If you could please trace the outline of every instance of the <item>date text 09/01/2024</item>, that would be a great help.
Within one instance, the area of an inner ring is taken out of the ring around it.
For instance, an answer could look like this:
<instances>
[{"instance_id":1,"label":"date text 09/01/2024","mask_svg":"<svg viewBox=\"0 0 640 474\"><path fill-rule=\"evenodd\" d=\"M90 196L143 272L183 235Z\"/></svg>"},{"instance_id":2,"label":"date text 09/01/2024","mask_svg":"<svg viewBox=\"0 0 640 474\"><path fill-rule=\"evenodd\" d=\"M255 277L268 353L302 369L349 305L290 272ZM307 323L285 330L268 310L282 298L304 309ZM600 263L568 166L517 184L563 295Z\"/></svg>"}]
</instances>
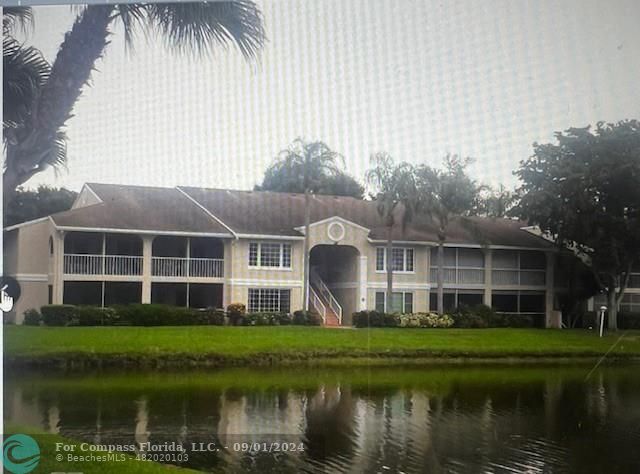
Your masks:
<instances>
[{"instance_id":1,"label":"date text 09/01/2024","mask_svg":"<svg viewBox=\"0 0 640 474\"><path fill-rule=\"evenodd\" d=\"M195 443L191 443L190 449L179 443L174 442L157 444L146 442L145 443L126 445L110 445L106 446L94 445L87 443L81 443L78 451L87 452L105 451L110 452L146 453L155 452L173 453L196 452L213 452L222 450L238 452L287 452L304 451L304 444L291 442L237 442L233 443L229 446L224 446L213 442L207 443L201 442ZM63 443L56 443L56 452L72 452L76 451L76 445Z\"/></svg>"}]
</instances>

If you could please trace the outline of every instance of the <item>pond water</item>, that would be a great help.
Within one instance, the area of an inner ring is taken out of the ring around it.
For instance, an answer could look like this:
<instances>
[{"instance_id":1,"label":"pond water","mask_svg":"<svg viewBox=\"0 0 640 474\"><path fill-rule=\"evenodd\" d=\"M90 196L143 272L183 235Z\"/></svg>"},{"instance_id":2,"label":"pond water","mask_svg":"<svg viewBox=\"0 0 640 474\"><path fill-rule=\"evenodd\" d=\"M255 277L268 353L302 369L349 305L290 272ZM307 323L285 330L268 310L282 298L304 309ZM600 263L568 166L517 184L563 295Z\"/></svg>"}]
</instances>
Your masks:
<instances>
[{"instance_id":1,"label":"pond water","mask_svg":"<svg viewBox=\"0 0 640 474\"><path fill-rule=\"evenodd\" d=\"M476 473L480 472L549 473L640 472L640 366L603 367L588 375L592 367L481 367L441 366L433 368L281 369L236 369L204 372L65 374L24 373L9 375L5 381L5 420L22 425L31 425L72 438L100 444L120 443L173 442L192 447L217 443L220 451L191 452L185 466L209 472L335 472ZM295 450L270 452L243 451L242 443L289 443Z\"/></svg>"}]
</instances>

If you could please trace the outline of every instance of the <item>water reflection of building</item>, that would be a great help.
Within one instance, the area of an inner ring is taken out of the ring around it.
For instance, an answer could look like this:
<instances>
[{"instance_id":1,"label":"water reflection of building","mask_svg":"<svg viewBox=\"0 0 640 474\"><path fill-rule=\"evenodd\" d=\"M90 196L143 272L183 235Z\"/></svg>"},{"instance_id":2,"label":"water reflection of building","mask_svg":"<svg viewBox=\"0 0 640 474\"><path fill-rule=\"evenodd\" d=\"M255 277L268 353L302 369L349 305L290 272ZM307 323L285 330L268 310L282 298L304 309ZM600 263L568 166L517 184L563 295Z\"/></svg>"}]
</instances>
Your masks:
<instances>
[{"instance_id":1,"label":"water reflection of building","mask_svg":"<svg viewBox=\"0 0 640 474\"><path fill-rule=\"evenodd\" d=\"M552 373L526 382L511 379L486 381L474 379L444 385L433 391L426 388L353 388L346 384L321 384L310 390L217 390L196 388L131 390L100 388L68 388L63 381L58 389L36 383L9 382L5 387L5 414L7 423L37 425L48 431L97 443L163 441L235 443L280 439L305 445L307 451L280 455L235 452L206 454L193 457L191 466L202 470L269 472L329 471L368 472L442 472L513 471L548 472L563 471L568 466L582 468L585 473L604 466L596 454L606 453L604 460L614 455L631 465L633 440L638 438L637 421L640 417L640 405L637 401L637 382L599 372L585 383L584 376L570 382ZM592 449L584 448L585 440L590 440Z\"/></svg>"}]
</instances>

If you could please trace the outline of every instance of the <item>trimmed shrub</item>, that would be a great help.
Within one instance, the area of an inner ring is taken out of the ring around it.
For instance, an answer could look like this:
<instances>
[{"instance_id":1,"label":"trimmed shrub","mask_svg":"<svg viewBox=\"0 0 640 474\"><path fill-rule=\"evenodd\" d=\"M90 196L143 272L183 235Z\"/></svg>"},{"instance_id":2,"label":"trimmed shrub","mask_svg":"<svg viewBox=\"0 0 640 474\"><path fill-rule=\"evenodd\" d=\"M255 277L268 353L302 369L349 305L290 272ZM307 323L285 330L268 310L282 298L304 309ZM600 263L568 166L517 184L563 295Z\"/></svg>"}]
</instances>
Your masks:
<instances>
[{"instance_id":1,"label":"trimmed shrub","mask_svg":"<svg viewBox=\"0 0 640 474\"><path fill-rule=\"evenodd\" d=\"M277 316L278 321L279 325L291 325L292 323L292 315L287 313L278 313Z\"/></svg>"},{"instance_id":2,"label":"trimmed shrub","mask_svg":"<svg viewBox=\"0 0 640 474\"><path fill-rule=\"evenodd\" d=\"M296 325L317 326L322 325L322 318L316 311L310 311L298 310L293 313L292 324Z\"/></svg>"},{"instance_id":3,"label":"trimmed shrub","mask_svg":"<svg viewBox=\"0 0 640 474\"><path fill-rule=\"evenodd\" d=\"M382 320L383 318L383 326L386 327L400 327L401 319L401 315L398 313L383 313Z\"/></svg>"},{"instance_id":4,"label":"trimmed shrub","mask_svg":"<svg viewBox=\"0 0 640 474\"><path fill-rule=\"evenodd\" d=\"M536 327L536 321L532 315L522 314L502 314L502 325L498 327L521 328L531 328Z\"/></svg>"},{"instance_id":5,"label":"trimmed shrub","mask_svg":"<svg viewBox=\"0 0 640 474\"><path fill-rule=\"evenodd\" d=\"M412 314L403 314L399 316L400 320L399 327L412 328L447 328L453 326L454 322L452 318L448 315L441 316L435 313L414 313Z\"/></svg>"},{"instance_id":6,"label":"trimmed shrub","mask_svg":"<svg viewBox=\"0 0 640 474\"><path fill-rule=\"evenodd\" d=\"M121 322L135 326L176 326L201 324L202 318L198 311L188 308L157 304L132 304L114 307L120 317Z\"/></svg>"},{"instance_id":7,"label":"trimmed shrub","mask_svg":"<svg viewBox=\"0 0 640 474\"><path fill-rule=\"evenodd\" d=\"M244 325L244 319L246 312L246 306L242 303L232 303L227 306L227 314L229 321L230 325Z\"/></svg>"},{"instance_id":8,"label":"trimmed shrub","mask_svg":"<svg viewBox=\"0 0 640 474\"><path fill-rule=\"evenodd\" d=\"M29 309L24 312L24 317L23 324L31 326L38 326L41 324L42 318L41 314L35 309Z\"/></svg>"},{"instance_id":9,"label":"trimmed shrub","mask_svg":"<svg viewBox=\"0 0 640 474\"><path fill-rule=\"evenodd\" d=\"M68 325L87 326L110 326L115 324L118 320L119 316L115 309L111 308L105 308L90 306L77 306L75 309L73 318Z\"/></svg>"},{"instance_id":10,"label":"trimmed shrub","mask_svg":"<svg viewBox=\"0 0 640 474\"><path fill-rule=\"evenodd\" d=\"M618 322L620 329L640 329L640 313L636 312L621 312L618 316Z\"/></svg>"},{"instance_id":11,"label":"trimmed shrub","mask_svg":"<svg viewBox=\"0 0 640 474\"><path fill-rule=\"evenodd\" d=\"M42 321L46 326L68 326L73 324L77 314L75 305L46 305L41 308Z\"/></svg>"},{"instance_id":12,"label":"trimmed shrub","mask_svg":"<svg viewBox=\"0 0 640 474\"><path fill-rule=\"evenodd\" d=\"M476 305L471 307L467 306L459 306L451 315L454 322L454 327L461 328L486 328L490 327L497 328L532 328L540 325L541 320L534 318L532 315L520 314L496 313L493 309L485 305Z\"/></svg>"},{"instance_id":13,"label":"trimmed shrub","mask_svg":"<svg viewBox=\"0 0 640 474\"><path fill-rule=\"evenodd\" d=\"M354 313L352 317L352 324L356 327L360 328L367 327L384 327L385 319L385 314L374 310L370 311L366 310Z\"/></svg>"},{"instance_id":14,"label":"trimmed shrub","mask_svg":"<svg viewBox=\"0 0 640 474\"><path fill-rule=\"evenodd\" d=\"M473 309L467 306L462 306L455 309L453 313L450 316L454 322L453 326L457 328L487 328L489 325L487 320L474 312Z\"/></svg>"},{"instance_id":15,"label":"trimmed shrub","mask_svg":"<svg viewBox=\"0 0 640 474\"><path fill-rule=\"evenodd\" d=\"M414 314L404 314L400 316L400 322L399 326L405 328L418 328L422 326L422 315L418 313Z\"/></svg>"},{"instance_id":16,"label":"trimmed shrub","mask_svg":"<svg viewBox=\"0 0 640 474\"><path fill-rule=\"evenodd\" d=\"M249 326L269 326L278 325L279 323L278 317L277 313L261 312L255 312L246 314L243 319L243 324Z\"/></svg>"},{"instance_id":17,"label":"trimmed shrub","mask_svg":"<svg viewBox=\"0 0 640 474\"><path fill-rule=\"evenodd\" d=\"M194 310L197 312L198 324L209 325L213 325L220 326L225 325L226 319L224 310L215 308L207 308L205 309Z\"/></svg>"}]
</instances>

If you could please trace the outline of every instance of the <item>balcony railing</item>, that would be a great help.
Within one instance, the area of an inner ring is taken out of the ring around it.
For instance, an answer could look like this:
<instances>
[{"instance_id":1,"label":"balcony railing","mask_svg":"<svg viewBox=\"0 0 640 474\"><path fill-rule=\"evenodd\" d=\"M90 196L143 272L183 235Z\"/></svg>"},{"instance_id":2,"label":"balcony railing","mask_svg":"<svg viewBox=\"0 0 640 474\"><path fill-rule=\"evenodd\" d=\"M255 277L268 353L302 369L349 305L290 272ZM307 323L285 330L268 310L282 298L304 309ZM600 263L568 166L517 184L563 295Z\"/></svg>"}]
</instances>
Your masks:
<instances>
[{"instance_id":1,"label":"balcony railing","mask_svg":"<svg viewBox=\"0 0 640 474\"><path fill-rule=\"evenodd\" d=\"M221 278L224 276L224 259L202 258L161 257L152 257L152 275L163 277L190 277Z\"/></svg>"},{"instance_id":2,"label":"balcony railing","mask_svg":"<svg viewBox=\"0 0 640 474\"><path fill-rule=\"evenodd\" d=\"M546 272L543 270L516 270L494 269L492 272L492 283L494 286L507 285L530 286L544 286L546 282Z\"/></svg>"},{"instance_id":3,"label":"balcony railing","mask_svg":"<svg viewBox=\"0 0 640 474\"><path fill-rule=\"evenodd\" d=\"M111 255L71 254L64 254L64 274L87 275L106 275L133 276L142 275L143 256Z\"/></svg>"},{"instance_id":4,"label":"balcony railing","mask_svg":"<svg viewBox=\"0 0 640 474\"><path fill-rule=\"evenodd\" d=\"M143 256L80 254L64 254L64 273L71 275L104 275L127 276L141 276L143 272ZM200 258L152 257L152 275L164 277L189 277L222 278L224 274L224 259Z\"/></svg>"},{"instance_id":5,"label":"balcony railing","mask_svg":"<svg viewBox=\"0 0 640 474\"><path fill-rule=\"evenodd\" d=\"M480 268L448 267L443 267L444 284L484 284L484 269ZM438 267L431 267L430 274L431 283L437 284L437 279Z\"/></svg>"}]
</instances>

